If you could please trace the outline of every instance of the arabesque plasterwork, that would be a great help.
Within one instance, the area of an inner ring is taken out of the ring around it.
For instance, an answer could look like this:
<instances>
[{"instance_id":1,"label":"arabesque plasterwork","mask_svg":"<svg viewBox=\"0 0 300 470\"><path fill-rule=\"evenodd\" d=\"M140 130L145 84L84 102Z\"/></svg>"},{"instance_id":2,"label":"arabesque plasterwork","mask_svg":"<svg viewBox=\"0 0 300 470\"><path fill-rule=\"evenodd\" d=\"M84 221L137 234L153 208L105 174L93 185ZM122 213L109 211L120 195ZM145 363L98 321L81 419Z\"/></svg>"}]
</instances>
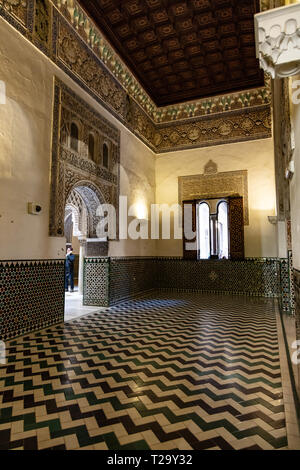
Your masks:
<instances>
[{"instance_id":1,"label":"arabesque plasterwork","mask_svg":"<svg viewBox=\"0 0 300 470\"><path fill-rule=\"evenodd\" d=\"M175 105L161 107L157 107L118 55L103 36L99 30L75 0L53 0L53 3L93 52L105 65L126 91L148 115L152 119L154 123L161 123L197 117L226 111L246 108L250 106L255 106L270 103L270 87L268 82L267 86L242 92L228 94L207 99L207 98Z\"/></svg>"},{"instance_id":2,"label":"arabesque plasterwork","mask_svg":"<svg viewBox=\"0 0 300 470\"><path fill-rule=\"evenodd\" d=\"M52 13L51 4L46 0L35 0L35 12L33 28L33 40L39 44L44 50L47 53L51 45L51 36L52 30L51 26L52 18Z\"/></svg>"},{"instance_id":3,"label":"arabesque plasterwork","mask_svg":"<svg viewBox=\"0 0 300 470\"><path fill-rule=\"evenodd\" d=\"M212 173L210 174L206 173L197 175L178 177L178 196L180 205L184 201L199 199L217 199L222 197L237 196L243 197L244 207L244 224L249 226L249 212L248 189L248 170L239 170L241 171L221 172Z\"/></svg>"},{"instance_id":4,"label":"arabesque plasterwork","mask_svg":"<svg viewBox=\"0 0 300 470\"><path fill-rule=\"evenodd\" d=\"M54 87L53 133L52 152L51 185L50 218L50 236L64 236L64 221L65 207L70 195L76 187L82 198L87 201L87 206L91 212L93 221L90 236L96 236L96 226L97 220L96 213L99 203L113 204L118 209L119 191L120 134L114 126L97 113L86 103L77 96L65 85L56 78ZM88 156L88 136L91 132L96 137L98 142L109 142L110 151L109 158L109 168L103 168L101 161L101 145L95 147L96 151L93 162ZM70 145L70 128L73 121L79 129L78 151L74 150Z\"/></svg>"},{"instance_id":5,"label":"arabesque plasterwork","mask_svg":"<svg viewBox=\"0 0 300 470\"><path fill-rule=\"evenodd\" d=\"M299 3L294 3L283 8L275 9L255 15L255 22L256 42L257 56L260 61L260 67L273 78L284 78L299 74L300 70L300 7Z\"/></svg>"},{"instance_id":6,"label":"arabesque plasterwork","mask_svg":"<svg viewBox=\"0 0 300 470\"><path fill-rule=\"evenodd\" d=\"M194 146L201 147L221 144L239 141L263 138L268 134L271 135L271 119L269 107L261 107L254 110L249 110L242 113L229 113L225 118L222 114L209 118L181 124L172 125L161 128L157 128L155 136L155 145L157 152L162 152L167 151L174 146L178 149L191 148Z\"/></svg>"},{"instance_id":7,"label":"arabesque plasterwork","mask_svg":"<svg viewBox=\"0 0 300 470\"><path fill-rule=\"evenodd\" d=\"M27 23L27 22L28 0L0 0L0 9L2 8L4 9L24 25L28 24Z\"/></svg>"},{"instance_id":8,"label":"arabesque plasterwork","mask_svg":"<svg viewBox=\"0 0 300 470\"><path fill-rule=\"evenodd\" d=\"M34 11L35 17L31 22L32 26L24 34L29 39L54 62L157 154L179 149L192 148L271 137L271 114L270 110L271 94L270 83L267 79L265 87L166 107L156 107L144 90L104 38L101 33L74 0L38 0L36 4L31 0L23 0L19 5L27 4L28 11ZM12 7L17 1L0 0L0 15L15 25L10 19L10 14L16 15L20 11Z\"/></svg>"}]
</instances>

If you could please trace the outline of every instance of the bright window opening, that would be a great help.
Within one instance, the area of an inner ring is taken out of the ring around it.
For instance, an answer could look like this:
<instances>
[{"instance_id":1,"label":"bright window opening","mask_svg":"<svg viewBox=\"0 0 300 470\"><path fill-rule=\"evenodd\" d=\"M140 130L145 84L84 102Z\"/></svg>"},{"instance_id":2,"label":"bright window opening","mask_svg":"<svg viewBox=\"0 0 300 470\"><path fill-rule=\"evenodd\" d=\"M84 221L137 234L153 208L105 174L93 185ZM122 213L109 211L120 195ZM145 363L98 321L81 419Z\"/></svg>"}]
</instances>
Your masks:
<instances>
[{"instance_id":1,"label":"bright window opening","mask_svg":"<svg viewBox=\"0 0 300 470\"><path fill-rule=\"evenodd\" d=\"M228 202L222 200L218 201L214 200L215 201L203 201L198 206L198 258L203 260L208 259L229 259L229 235L228 212ZM212 214L211 206L214 210Z\"/></svg>"},{"instance_id":2,"label":"bright window opening","mask_svg":"<svg viewBox=\"0 0 300 470\"><path fill-rule=\"evenodd\" d=\"M229 255L229 251L228 222L228 203L224 201L218 204L218 254L220 259L228 259Z\"/></svg>"},{"instance_id":3,"label":"bright window opening","mask_svg":"<svg viewBox=\"0 0 300 470\"><path fill-rule=\"evenodd\" d=\"M201 203L199 210L199 241L200 255L200 259L210 259L210 211L209 207L207 203Z\"/></svg>"}]
</instances>

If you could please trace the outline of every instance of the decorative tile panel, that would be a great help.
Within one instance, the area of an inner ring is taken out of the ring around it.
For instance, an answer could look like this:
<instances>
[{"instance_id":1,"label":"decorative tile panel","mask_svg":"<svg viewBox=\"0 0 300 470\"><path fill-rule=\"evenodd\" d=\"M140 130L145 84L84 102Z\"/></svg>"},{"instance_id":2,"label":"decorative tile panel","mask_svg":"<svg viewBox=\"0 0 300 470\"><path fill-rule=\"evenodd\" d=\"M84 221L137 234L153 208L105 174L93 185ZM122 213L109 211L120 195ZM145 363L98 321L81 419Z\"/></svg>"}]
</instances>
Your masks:
<instances>
[{"instance_id":1,"label":"decorative tile panel","mask_svg":"<svg viewBox=\"0 0 300 470\"><path fill-rule=\"evenodd\" d=\"M156 273L156 260L149 258L110 258L110 303L113 304L123 299L129 298L154 288L154 285Z\"/></svg>"},{"instance_id":2,"label":"decorative tile panel","mask_svg":"<svg viewBox=\"0 0 300 470\"><path fill-rule=\"evenodd\" d=\"M242 261L219 260L197 261L184 260L180 258L130 257L127 258L90 258L85 261L86 277L85 281L86 285L85 300L86 305L111 305L125 299L133 297L152 289L160 289L193 292L242 295L260 297L279 298L286 312L290 310L290 288L288 280L288 261L275 258L249 258Z\"/></svg>"},{"instance_id":3,"label":"decorative tile panel","mask_svg":"<svg viewBox=\"0 0 300 470\"><path fill-rule=\"evenodd\" d=\"M294 299L295 303L294 305L294 309L296 324L296 336L298 341L300 341L300 271L296 269L293 269ZM300 401L300 364L298 364L298 382L296 385L298 392L298 397ZM298 357L299 359L299 355L298 353Z\"/></svg>"},{"instance_id":4,"label":"decorative tile panel","mask_svg":"<svg viewBox=\"0 0 300 470\"><path fill-rule=\"evenodd\" d=\"M109 244L108 242L99 242L91 241L87 240L85 243L86 249L86 256L89 257L106 257L108 256Z\"/></svg>"},{"instance_id":5,"label":"decorative tile panel","mask_svg":"<svg viewBox=\"0 0 300 470\"><path fill-rule=\"evenodd\" d=\"M295 315L295 291L294 282L293 263L293 254L292 250L289 250L288 253L288 259L289 277L290 297L290 314Z\"/></svg>"},{"instance_id":6,"label":"decorative tile panel","mask_svg":"<svg viewBox=\"0 0 300 470\"><path fill-rule=\"evenodd\" d=\"M296 321L297 339L300 340L300 271L295 269L293 271L294 284L295 294L295 309Z\"/></svg>"},{"instance_id":7,"label":"decorative tile panel","mask_svg":"<svg viewBox=\"0 0 300 470\"><path fill-rule=\"evenodd\" d=\"M282 292L281 301L281 307L282 311L286 313L290 313L291 307L291 298L290 293L291 295L290 282L290 274L289 263L288 259L282 259L280 263L280 272L281 294Z\"/></svg>"},{"instance_id":8,"label":"decorative tile panel","mask_svg":"<svg viewBox=\"0 0 300 470\"><path fill-rule=\"evenodd\" d=\"M17 262L6 261L0 262L0 307L1 312L0 323L0 340L6 340L38 330L64 321L64 268L65 262L61 260L52 260L50 261L15 261Z\"/></svg>"},{"instance_id":9,"label":"decorative tile panel","mask_svg":"<svg viewBox=\"0 0 300 470\"><path fill-rule=\"evenodd\" d=\"M157 260L158 266L156 284L158 288L182 290L187 290L203 292L225 293L266 297L278 297L280 290L280 280L279 261L271 259L247 259L243 261L218 260L198 261L194 261L178 259Z\"/></svg>"},{"instance_id":10,"label":"decorative tile panel","mask_svg":"<svg viewBox=\"0 0 300 470\"><path fill-rule=\"evenodd\" d=\"M83 298L83 305L88 306L109 306L109 258L86 258L84 264Z\"/></svg>"}]
</instances>

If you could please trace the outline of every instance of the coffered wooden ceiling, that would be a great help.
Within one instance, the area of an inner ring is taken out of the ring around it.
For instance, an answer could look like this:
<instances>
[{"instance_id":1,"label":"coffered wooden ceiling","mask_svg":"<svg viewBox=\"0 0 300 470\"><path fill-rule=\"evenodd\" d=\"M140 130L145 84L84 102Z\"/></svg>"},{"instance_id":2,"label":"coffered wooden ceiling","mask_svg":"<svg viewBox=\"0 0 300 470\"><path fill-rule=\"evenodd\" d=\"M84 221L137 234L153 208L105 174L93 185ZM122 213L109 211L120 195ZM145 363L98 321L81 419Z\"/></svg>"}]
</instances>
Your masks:
<instances>
[{"instance_id":1,"label":"coffered wooden ceiling","mask_svg":"<svg viewBox=\"0 0 300 470\"><path fill-rule=\"evenodd\" d=\"M255 53L254 23L253 16L259 9L259 0L81 0L80 3L114 47L157 105L161 106L231 92L263 85L263 75L259 68Z\"/></svg>"}]
</instances>

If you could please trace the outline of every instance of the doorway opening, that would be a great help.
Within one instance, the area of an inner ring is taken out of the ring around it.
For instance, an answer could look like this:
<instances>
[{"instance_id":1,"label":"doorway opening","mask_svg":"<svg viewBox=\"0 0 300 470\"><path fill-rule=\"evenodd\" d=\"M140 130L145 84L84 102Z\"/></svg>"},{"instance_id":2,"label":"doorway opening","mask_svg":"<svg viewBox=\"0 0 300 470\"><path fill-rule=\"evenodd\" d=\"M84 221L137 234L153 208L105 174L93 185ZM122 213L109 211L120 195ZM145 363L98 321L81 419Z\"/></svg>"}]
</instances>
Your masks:
<instances>
[{"instance_id":1,"label":"doorway opening","mask_svg":"<svg viewBox=\"0 0 300 470\"><path fill-rule=\"evenodd\" d=\"M66 276L65 295L65 322L95 311L95 307L87 307L83 305L84 285L84 259L88 256L108 256L108 244L101 240L97 239L96 231L99 218L97 215L97 211L102 199L97 189L89 183L87 185L83 184L79 184L74 187L69 194L66 201L64 219L64 230L66 241L66 253L68 249L72 247L74 258L70 264L69 276Z\"/></svg>"}]
</instances>

